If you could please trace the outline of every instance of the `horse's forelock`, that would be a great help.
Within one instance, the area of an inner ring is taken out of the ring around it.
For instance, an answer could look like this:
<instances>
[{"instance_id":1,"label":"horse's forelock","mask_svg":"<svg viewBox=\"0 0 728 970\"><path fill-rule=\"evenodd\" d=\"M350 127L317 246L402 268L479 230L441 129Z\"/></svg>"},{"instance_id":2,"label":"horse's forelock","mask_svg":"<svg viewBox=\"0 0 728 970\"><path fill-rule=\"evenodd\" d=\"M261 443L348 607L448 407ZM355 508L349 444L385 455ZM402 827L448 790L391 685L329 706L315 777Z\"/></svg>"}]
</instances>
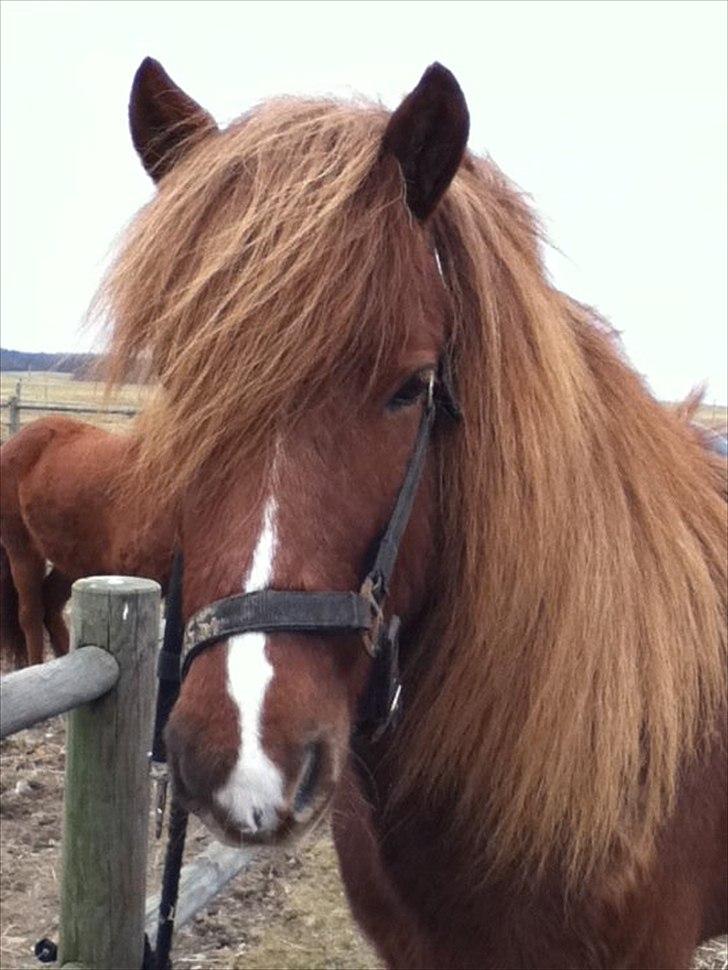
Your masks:
<instances>
[{"instance_id":1,"label":"horse's forelock","mask_svg":"<svg viewBox=\"0 0 728 970\"><path fill-rule=\"evenodd\" d=\"M110 380L119 381L141 358L161 390L140 421L140 452L135 490L152 481L155 503L180 494L200 467L210 465L223 480L230 460L265 451L276 437L280 420L293 421L298 410L365 369L373 381L377 367L404 338L412 319L431 311L422 283L426 275L424 235L403 206L401 177L393 160L378 157L387 113L378 107L289 100L268 103L212 139L195 146L161 184L159 194L134 221L94 306L111 320Z\"/></svg>"}]
</instances>

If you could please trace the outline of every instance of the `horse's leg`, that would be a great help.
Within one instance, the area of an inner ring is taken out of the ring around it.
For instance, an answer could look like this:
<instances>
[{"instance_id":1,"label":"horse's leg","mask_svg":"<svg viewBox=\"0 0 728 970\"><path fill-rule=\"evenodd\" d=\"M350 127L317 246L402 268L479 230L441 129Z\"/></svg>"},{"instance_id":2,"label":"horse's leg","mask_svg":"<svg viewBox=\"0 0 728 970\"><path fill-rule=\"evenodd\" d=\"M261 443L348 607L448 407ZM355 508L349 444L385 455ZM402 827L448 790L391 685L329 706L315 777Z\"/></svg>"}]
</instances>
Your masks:
<instances>
[{"instance_id":1,"label":"horse's leg","mask_svg":"<svg viewBox=\"0 0 728 970\"><path fill-rule=\"evenodd\" d=\"M43 617L44 613L42 591L45 574L45 560L29 542L17 543L8 540L6 544L11 571L18 596L18 618L26 640L28 664L42 663L43 658L44 634Z\"/></svg>"},{"instance_id":2,"label":"horse's leg","mask_svg":"<svg viewBox=\"0 0 728 970\"><path fill-rule=\"evenodd\" d=\"M8 553L4 545L0 544L0 652L9 659L15 669L24 667L27 663L27 654L24 633L19 623L18 612L18 595L12 576L9 557Z\"/></svg>"},{"instance_id":3,"label":"horse's leg","mask_svg":"<svg viewBox=\"0 0 728 970\"><path fill-rule=\"evenodd\" d=\"M43 585L44 622L49 634L55 656L61 656L67 654L69 647L69 633L63 617L63 611L71 593L71 581L54 567L45 578Z\"/></svg>"}]
</instances>

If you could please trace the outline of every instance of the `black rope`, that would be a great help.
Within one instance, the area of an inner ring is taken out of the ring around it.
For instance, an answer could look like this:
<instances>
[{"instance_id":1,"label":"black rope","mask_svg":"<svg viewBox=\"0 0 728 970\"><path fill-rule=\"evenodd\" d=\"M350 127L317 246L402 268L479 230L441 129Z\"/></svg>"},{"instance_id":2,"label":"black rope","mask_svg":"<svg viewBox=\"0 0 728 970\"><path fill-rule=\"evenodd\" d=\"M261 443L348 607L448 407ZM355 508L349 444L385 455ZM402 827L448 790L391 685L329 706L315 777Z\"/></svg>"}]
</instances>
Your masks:
<instances>
[{"instance_id":1,"label":"black rope","mask_svg":"<svg viewBox=\"0 0 728 970\"><path fill-rule=\"evenodd\" d=\"M179 882L185 843L188 819L188 813L173 799L170 811L170 817L158 921L157 938L153 966L154 970L171 970L170 956L178 896Z\"/></svg>"},{"instance_id":2,"label":"black rope","mask_svg":"<svg viewBox=\"0 0 728 970\"><path fill-rule=\"evenodd\" d=\"M158 690L152 748L152 761L163 764L166 760L166 752L164 744L164 732L169 716L178 696L180 687L180 660L184 628L182 613L182 591L183 557L181 551L177 551L174 555L165 604L165 627L163 641L157 663Z\"/></svg>"},{"instance_id":3,"label":"black rope","mask_svg":"<svg viewBox=\"0 0 728 970\"><path fill-rule=\"evenodd\" d=\"M164 731L170 714L179 694L181 680L180 663L184 628L182 609L183 556L179 550L174 556L165 605L165 631L157 666L158 688L151 760L158 766L166 763L166 751L164 743ZM171 950L180 875L185 844L188 814L173 797L170 810L167 842L158 919L156 949L152 949L146 936L143 970L171 970Z\"/></svg>"}]
</instances>

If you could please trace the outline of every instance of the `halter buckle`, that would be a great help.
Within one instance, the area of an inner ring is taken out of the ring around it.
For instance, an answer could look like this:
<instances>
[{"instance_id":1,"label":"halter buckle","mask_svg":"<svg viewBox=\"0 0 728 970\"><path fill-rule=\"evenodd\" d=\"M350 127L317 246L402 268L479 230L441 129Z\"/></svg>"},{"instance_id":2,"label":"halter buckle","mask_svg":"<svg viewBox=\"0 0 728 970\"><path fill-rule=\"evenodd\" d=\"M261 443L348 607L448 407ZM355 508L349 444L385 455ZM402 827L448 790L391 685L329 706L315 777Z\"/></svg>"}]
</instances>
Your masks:
<instances>
[{"instance_id":1,"label":"halter buckle","mask_svg":"<svg viewBox=\"0 0 728 970\"><path fill-rule=\"evenodd\" d=\"M370 628L363 633L363 640L366 651L372 657L376 656L380 648L380 636L382 625L384 621L384 614L380 599L384 592L381 586L381 580L369 574L365 579L360 589L360 594L368 603L372 611L372 622Z\"/></svg>"}]
</instances>

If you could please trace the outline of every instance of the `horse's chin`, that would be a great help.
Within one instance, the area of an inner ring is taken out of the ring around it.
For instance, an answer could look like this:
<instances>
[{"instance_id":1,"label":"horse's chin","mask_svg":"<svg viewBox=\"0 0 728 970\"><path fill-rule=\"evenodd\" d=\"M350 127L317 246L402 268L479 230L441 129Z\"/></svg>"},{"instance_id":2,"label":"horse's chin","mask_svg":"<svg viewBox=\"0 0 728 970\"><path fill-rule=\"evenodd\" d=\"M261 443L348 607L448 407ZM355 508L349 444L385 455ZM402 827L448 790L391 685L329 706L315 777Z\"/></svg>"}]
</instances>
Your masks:
<instances>
[{"instance_id":1,"label":"horse's chin","mask_svg":"<svg viewBox=\"0 0 728 970\"><path fill-rule=\"evenodd\" d=\"M287 817L274 829L269 831L251 831L241 830L229 825L223 825L210 811L200 811L194 813L217 842L238 849L249 847L289 848L296 845L325 824L329 817L333 794L320 803L313 812L307 813L305 818Z\"/></svg>"}]
</instances>

